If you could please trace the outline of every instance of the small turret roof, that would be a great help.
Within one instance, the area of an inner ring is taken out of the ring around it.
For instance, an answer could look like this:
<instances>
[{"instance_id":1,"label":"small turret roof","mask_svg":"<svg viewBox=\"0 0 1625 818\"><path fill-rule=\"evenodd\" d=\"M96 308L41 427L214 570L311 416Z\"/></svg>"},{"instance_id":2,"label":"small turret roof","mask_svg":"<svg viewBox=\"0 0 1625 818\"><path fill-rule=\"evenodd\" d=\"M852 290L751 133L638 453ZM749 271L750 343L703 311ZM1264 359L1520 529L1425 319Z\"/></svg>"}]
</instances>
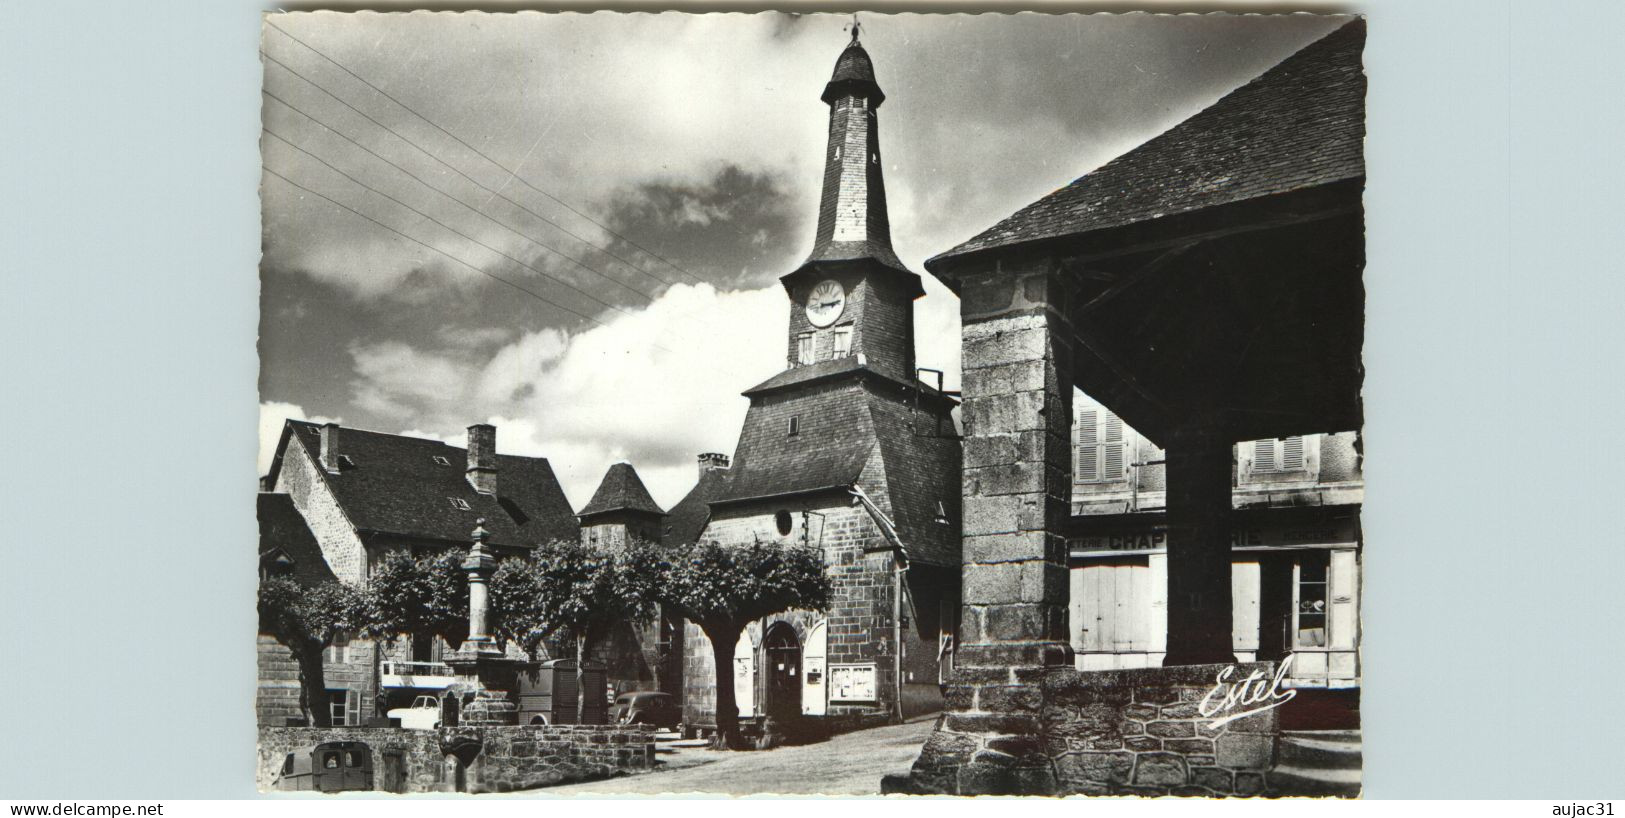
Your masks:
<instances>
[{"instance_id":1,"label":"small turret roof","mask_svg":"<svg viewBox=\"0 0 1625 818\"><path fill-rule=\"evenodd\" d=\"M577 515L581 518L614 511L635 511L662 515L666 512L656 504L631 464L620 461L610 467L589 503Z\"/></svg>"}]
</instances>

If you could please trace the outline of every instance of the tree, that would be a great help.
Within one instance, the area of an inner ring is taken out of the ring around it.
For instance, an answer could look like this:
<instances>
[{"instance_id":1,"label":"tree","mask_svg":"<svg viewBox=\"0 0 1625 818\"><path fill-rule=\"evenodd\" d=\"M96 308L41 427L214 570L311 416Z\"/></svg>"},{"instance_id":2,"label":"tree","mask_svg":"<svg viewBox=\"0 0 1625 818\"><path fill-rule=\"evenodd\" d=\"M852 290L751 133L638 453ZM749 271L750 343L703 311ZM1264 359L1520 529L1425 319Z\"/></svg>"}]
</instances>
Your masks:
<instances>
[{"instance_id":1,"label":"tree","mask_svg":"<svg viewBox=\"0 0 1625 818\"><path fill-rule=\"evenodd\" d=\"M300 707L308 725L322 727L331 726L331 710L325 703L326 692L322 653L339 635L364 629L366 622L366 610L360 595L350 586L334 581L307 586L288 576L271 576L261 582L258 599L260 630L289 649L298 667L300 686Z\"/></svg>"},{"instance_id":2,"label":"tree","mask_svg":"<svg viewBox=\"0 0 1625 818\"><path fill-rule=\"evenodd\" d=\"M591 545L572 540L557 540L537 546L527 558L506 560L499 564L491 584L493 614L499 638L517 643L534 657L543 641L554 636L563 636L575 643L577 664L586 660L595 641L620 622L647 623L657 612L653 589L659 575L648 544L638 543L617 547Z\"/></svg>"},{"instance_id":3,"label":"tree","mask_svg":"<svg viewBox=\"0 0 1625 818\"><path fill-rule=\"evenodd\" d=\"M417 558L405 550L386 553L373 570L360 596L365 608L361 633L380 646L393 646L399 638L420 639L440 638L454 648L468 637L468 589L466 575L461 565L468 552L462 549L450 549ZM380 715L386 710L382 684L382 649L374 651L373 674Z\"/></svg>"},{"instance_id":4,"label":"tree","mask_svg":"<svg viewBox=\"0 0 1625 818\"><path fill-rule=\"evenodd\" d=\"M753 621L789 610L827 610L833 590L821 553L817 549L761 542L750 546L724 547L713 542L700 542L664 556L655 588L659 600L698 625L711 642L715 667L717 745L725 750L740 748L737 704L732 679L735 646L746 627Z\"/></svg>"}]
</instances>

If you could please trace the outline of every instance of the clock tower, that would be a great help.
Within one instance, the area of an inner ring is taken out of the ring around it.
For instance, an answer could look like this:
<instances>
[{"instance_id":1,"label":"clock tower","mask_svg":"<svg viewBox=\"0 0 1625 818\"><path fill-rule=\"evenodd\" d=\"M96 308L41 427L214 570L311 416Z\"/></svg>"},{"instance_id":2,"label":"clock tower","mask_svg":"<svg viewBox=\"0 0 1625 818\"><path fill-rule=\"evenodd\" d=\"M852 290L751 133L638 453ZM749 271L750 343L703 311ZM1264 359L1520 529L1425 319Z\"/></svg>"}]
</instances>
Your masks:
<instances>
[{"instance_id":1,"label":"clock tower","mask_svg":"<svg viewBox=\"0 0 1625 818\"><path fill-rule=\"evenodd\" d=\"M872 61L859 41L855 25L852 39L840 56L821 97L830 112L819 218L812 252L801 266L781 279L792 302L787 359L790 368L861 356L862 365L906 383L915 381L912 301L924 294L919 276L907 270L892 249L878 133L878 110L886 98L875 78Z\"/></svg>"},{"instance_id":2,"label":"clock tower","mask_svg":"<svg viewBox=\"0 0 1625 818\"><path fill-rule=\"evenodd\" d=\"M685 722L705 726L733 704L743 716L885 719L912 716L911 707L940 707L939 683L959 615L961 451L951 414L956 401L919 380L915 369L913 302L924 294L920 276L908 270L891 249L876 114L885 99L855 28L820 98L830 109L818 227L809 257L781 280L790 301L787 368L743 393L750 403L728 475L708 503L709 515L697 539L743 549L766 543L819 549L836 588L828 612L788 611L752 624L736 646L710 646L696 626L687 627ZM725 689L714 688L718 662L734 664L720 673Z\"/></svg>"}]
</instances>

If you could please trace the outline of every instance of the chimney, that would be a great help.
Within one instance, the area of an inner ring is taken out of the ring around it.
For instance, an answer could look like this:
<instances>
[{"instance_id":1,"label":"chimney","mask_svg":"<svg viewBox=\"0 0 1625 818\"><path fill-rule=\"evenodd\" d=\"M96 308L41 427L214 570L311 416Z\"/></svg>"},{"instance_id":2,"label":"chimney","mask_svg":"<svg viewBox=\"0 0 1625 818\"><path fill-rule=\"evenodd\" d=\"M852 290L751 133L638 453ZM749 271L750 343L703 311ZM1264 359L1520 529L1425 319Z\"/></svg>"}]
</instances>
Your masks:
<instances>
[{"instance_id":1,"label":"chimney","mask_svg":"<svg viewBox=\"0 0 1625 818\"><path fill-rule=\"evenodd\" d=\"M340 470L338 461L339 453L339 437L340 427L338 423L330 422L323 425L320 430L320 460L322 468L330 474L337 474Z\"/></svg>"},{"instance_id":2,"label":"chimney","mask_svg":"<svg viewBox=\"0 0 1625 818\"><path fill-rule=\"evenodd\" d=\"M702 479L707 473L726 470L730 467L730 457L720 453L703 453L698 456L699 475Z\"/></svg>"},{"instance_id":3,"label":"chimney","mask_svg":"<svg viewBox=\"0 0 1625 818\"><path fill-rule=\"evenodd\" d=\"M488 424L477 424L467 427L467 480L476 491L485 494L495 494L497 481L497 463L495 449L495 427Z\"/></svg>"}]
</instances>

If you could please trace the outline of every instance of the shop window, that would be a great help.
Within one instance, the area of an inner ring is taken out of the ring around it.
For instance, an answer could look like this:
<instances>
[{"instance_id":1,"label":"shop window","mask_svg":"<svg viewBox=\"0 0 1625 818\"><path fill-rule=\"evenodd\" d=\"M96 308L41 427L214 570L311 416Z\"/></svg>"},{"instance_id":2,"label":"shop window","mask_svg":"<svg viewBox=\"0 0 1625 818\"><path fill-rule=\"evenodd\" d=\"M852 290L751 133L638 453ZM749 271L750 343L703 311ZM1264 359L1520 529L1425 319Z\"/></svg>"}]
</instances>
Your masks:
<instances>
[{"instance_id":1,"label":"shop window","mask_svg":"<svg viewBox=\"0 0 1625 818\"><path fill-rule=\"evenodd\" d=\"M1323 648L1327 646L1327 609L1328 603L1327 562L1325 553L1311 553L1304 556L1297 566L1298 572L1295 616L1294 643L1296 648Z\"/></svg>"},{"instance_id":2,"label":"shop window","mask_svg":"<svg viewBox=\"0 0 1625 818\"><path fill-rule=\"evenodd\" d=\"M1121 481L1127 477L1127 444L1124 424L1115 414L1099 406L1086 406L1077 410L1074 428L1074 481L1080 483Z\"/></svg>"},{"instance_id":3,"label":"shop window","mask_svg":"<svg viewBox=\"0 0 1625 818\"><path fill-rule=\"evenodd\" d=\"M801 364L809 364L814 362L814 333L802 333L797 336L797 361Z\"/></svg>"},{"instance_id":4,"label":"shop window","mask_svg":"<svg viewBox=\"0 0 1625 818\"><path fill-rule=\"evenodd\" d=\"M832 332L832 340L833 344L832 357L838 358L850 355L852 340L852 327L848 325L834 328Z\"/></svg>"}]
</instances>

